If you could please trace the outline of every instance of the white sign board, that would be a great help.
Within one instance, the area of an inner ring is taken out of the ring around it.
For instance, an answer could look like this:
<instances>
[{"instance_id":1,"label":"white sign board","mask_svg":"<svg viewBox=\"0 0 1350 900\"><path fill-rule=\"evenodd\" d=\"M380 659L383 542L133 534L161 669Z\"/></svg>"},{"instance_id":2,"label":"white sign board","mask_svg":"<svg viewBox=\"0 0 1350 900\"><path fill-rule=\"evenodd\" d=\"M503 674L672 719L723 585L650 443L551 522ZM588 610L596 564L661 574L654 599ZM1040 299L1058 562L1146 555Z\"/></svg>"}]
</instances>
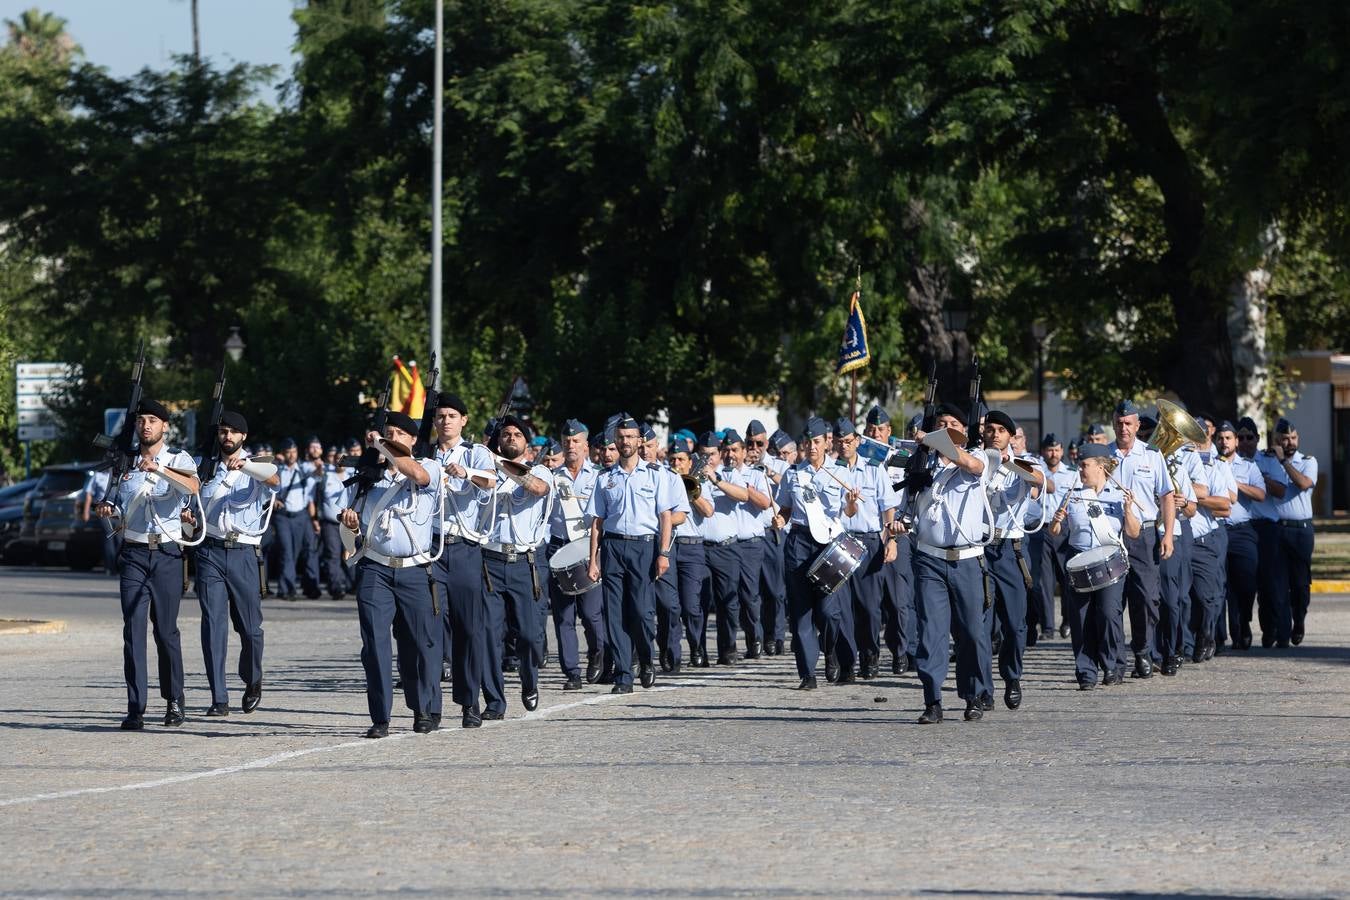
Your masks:
<instances>
[{"instance_id":1,"label":"white sign board","mask_svg":"<svg viewBox=\"0 0 1350 900\"><path fill-rule=\"evenodd\" d=\"M78 366L59 362L29 362L16 364L16 408L18 412L18 437L19 441L54 440L58 439L60 432L59 424L49 411L48 398L71 383L80 381L81 373Z\"/></svg>"}]
</instances>

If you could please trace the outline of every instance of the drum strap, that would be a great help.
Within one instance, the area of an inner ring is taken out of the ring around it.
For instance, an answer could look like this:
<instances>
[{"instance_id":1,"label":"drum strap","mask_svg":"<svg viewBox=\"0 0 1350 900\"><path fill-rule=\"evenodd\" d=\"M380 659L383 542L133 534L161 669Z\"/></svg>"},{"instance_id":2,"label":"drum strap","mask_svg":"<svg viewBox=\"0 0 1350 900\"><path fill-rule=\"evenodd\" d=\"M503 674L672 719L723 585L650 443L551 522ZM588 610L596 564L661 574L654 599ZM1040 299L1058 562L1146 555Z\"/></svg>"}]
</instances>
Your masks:
<instances>
[{"instance_id":1,"label":"drum strap","mask_svg":"<svg viewBox=\"0 0 1350 900\"><path fill-rule=\"evenodd\" d=\"M1031 591L1033 586L1033 579L1027 562L1023 553L1023 539L1012 539L1011 544L1027 591Z\"/></svg>"}]
</instances>

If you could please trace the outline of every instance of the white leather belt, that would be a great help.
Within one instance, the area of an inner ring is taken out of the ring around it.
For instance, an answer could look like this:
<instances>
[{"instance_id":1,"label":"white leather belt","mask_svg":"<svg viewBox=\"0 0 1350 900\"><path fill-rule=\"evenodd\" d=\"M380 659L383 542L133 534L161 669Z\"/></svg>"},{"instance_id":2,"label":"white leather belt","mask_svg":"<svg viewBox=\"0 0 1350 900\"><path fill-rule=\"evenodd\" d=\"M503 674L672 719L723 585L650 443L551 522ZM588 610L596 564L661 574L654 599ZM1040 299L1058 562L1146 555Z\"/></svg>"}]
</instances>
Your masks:
<instances>
[{"instance_id":1,"label":"white leather belt","mask_svg":"<svg viewBox=\"0 0 1350 900\"><path fill-rule=\"evenodd\" d=\"M993 532L992 540L997 541L1005 539L1021 539L1026 535L1022 529L1013 529L1005 530L996 528Z\"/></svg>"},{"instance_id":2,"label":"white leather belt","mask_svg":"<svg viewBox=\"0 0 1350 900\"><path fill-rule=\"evenodd\" d=\"M494 542L488 542L481 545L484 549L496 553L506 555L522 555L527 552L535 549L537 545L526 545L506 544Z\"/></svg>"},{"instance_id":3,"label":"white leather belt","mask_svg":"<svg viewBox=\"0 0 1350 900\"><path fill-rule=\"evenodd\" d=\"M984 548L978 545L970 545L958 548L945 548L939 547L919 541L916 548L924 554L951 562L983 556Z\"/></svg>"},{"instance_id":4,"label":"white leather belt","mask_svg":"<svg viewBox=\"0 0 1350 900\"><path fill-rule=\"evenodd\" d=\"M212 526L208 525L206 531L207 537L219 540L231 542L243 545L256 546L260 546L260 536L254 536L232 531L228 532L224 532Z\"/></svg>"},{"instance_id":5,"label":"white leather belt","mask_svg":"<svg viewBox=\"0 0 1350 900\"><path fill-rule=\"evenodd\" d=\"M181 535L175 535L160 533L153 534L138 532L127 529L122 532L123 540L138 544L149 545L152 549L165 543L179 543L182 539Z\"/></svg>"},{"instance_id":6,"label":"white leather belt","mask_svg":"<svg viewBox=\"0 0 1350 900\"><path fill-rule=\"evenodd\" d=\"M431 554L425 553L419 553L410 557L402 558L385 556L372 550L363 549L359 552L361 557L391 568L395 569L429 564L432 560Z\"/></svg>"}]
</instances>

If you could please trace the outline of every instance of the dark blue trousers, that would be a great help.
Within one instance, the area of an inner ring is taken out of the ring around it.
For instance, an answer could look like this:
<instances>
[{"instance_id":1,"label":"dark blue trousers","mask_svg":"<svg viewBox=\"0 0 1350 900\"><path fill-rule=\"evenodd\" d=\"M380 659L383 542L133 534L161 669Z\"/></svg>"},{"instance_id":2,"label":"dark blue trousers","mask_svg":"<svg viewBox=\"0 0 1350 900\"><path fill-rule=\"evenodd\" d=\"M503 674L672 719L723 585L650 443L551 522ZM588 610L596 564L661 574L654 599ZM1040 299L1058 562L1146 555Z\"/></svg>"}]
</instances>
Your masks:
<instances>
[{"instance_id":1,"label":"dark blue trousers","mask_svg":"<svg viewBox=\"0 0 1350 900\"><path fill-rule=\"evenodd\" d=\"M1160 560L1160 599L1155 662L1183 654L1189 599L1183 589L1189 573L1192 542L1188 530L1183 528L1174 538L1174 552L1167 560Z\"/></svg>"},{"instance_id":2,"label":"dark blue trousers","mask_svg":"<svg viewBox=\"0 0 1350 900\"><path fill-rule=\"evenodd\" d=\"M758 570L750 572L745 564L745 546L736 540L728 544L705 544L705 553L710 575L717 616L717 650L719 658L736 651L737 632L741 617L741 606L745 594L751 583L757 590Z\"/></svg>"},{"instance_id":3,"label":"dark blue trousers","mask_svg":"<svg viewBox=\"0 0 1350 900\"><path fill-rule=\"evenodd\" d=\"M435 583L427 566L417 566L395 569L363 559L356 565L355 582L358 616L362 641L361 659L366 679L368 709L373 724L389 723L392 714L393 692L391 630L398 647L398 666L406 705L412 712L439 715L442 709L442 696L440 687L442 627Z\"/></svg>"},{"instance_id":4,"label":"dark blue trousers","mask_svg":"<svg viewBox=\"0 0 1350 900\"><path fill-rule=\"evenodd\" d=\"M812 540L806 527L793 529L788 539L785 550L785 573L788 601L789 624L792 630L794 654L799 678L814 677L820 651L817 629L821 623L823 633L850 634L845 629L844 605L850 602L846 584L825 596L809 579L807 573L812 563L825 546ZM839 641L835 649L841 670L852 670L855 662L852 640Z\"/></svg>"},{"instance_id":5,"label":"dark blue trousers","mask_svg":"<svg viewBox=\"0 0 1350 900\"><path fill-rule=\"evenodd\" d=\"M678 589L684 632L692 656L696 648L701 652L706 652L704 636L706 627L706 621L703 603L703 589L709 577L705 548L701 543L679 544Z\"/></svg>"},{"instance_id":6,"label":"dark blue trousers","mask_svg":"<svg viewBox=\"0 0 1350 900\"><path fill-rule=\"evenodd\" d=\"M924 692L925 706L941 702L942 686L949 669L949 635L956 640L956 681L958 697L970 702L992 687L985 684L985 673L991 668L991 638L984 612L984 570L979 557L949 562L916 550L915 558L917 630L918 634L917 668Z\"/></svg>"},{"instance_id":7,"label":"dark blue trousers","mask_svg":"<svg viewBox=\"0 0 1350 900\"><path fill-rule=\"evenodd\" d=\"M867 553L862 562L849 578L846 585L853 622L852 635L854 642L855 655L867 654L874 660L879 658L881 633L881 610L883 586L887 573L881 541L877 535L855 535L865 545Z\"/></svg>"},{"instance_id":8,"label":"dark blue trousers","mask_svg":"<svg viewBox=\"0 0 1350 900\"><path fill-rule=\"evenodd\" d=\"M1123 672L1126 665L1126 647L1124 638L1122 609L1124 594L1124 580L1094 592L1079 592L1070 588L1064 595L1066 614L1075 661L1076 679L1080 685L1097 683L1099 667L1106 672Z\"/></svg>"},{"instance_id":9,"label":"dark blue trousers","mask_svg":"<svg viewBox=\"0 0 1350 900\"><path fill-rule=\"evenodd\" d=\"M1226 557L1227 563L1226 596L1229 633L1235 646L1252 638L1251 621L1259 580L1259 555L1257 533L1251 521L1227 528L1228 546Z\"/></svg>"},{"instance_id":10,"label":"dark blue trousers","mask_svg":"<svg viewBox=\"0 0 1350 900\"><path fill-rule=\"evenodd\" d=\"M915 655L917 648L917 635L914 596L914 542L911 534L896 536L897 554L895 561L883 567L883 615L885 619L885 639L892 656L898 659L902 655Z\"/></svg>"},{"instance_id":11,"label":"dark blue trousers","mask_svg":"<svg viewBox=\"0 0 1350 900\"><path fill-rule=\"evenodd\" d=\"M1256 519L1254 523L1258 542L1259 574L1258 583L1258 618L1264 643L1289 640L1292 622L1290 609L1287 571L1280 523L1274 520Z\"/></svg>"},{"instance_id":12,"label":"dark blue trousers","mask_svg":"<svg viewBox=\"0 0 1350 900\"><path fill-rule=\"evenodd\" d=\"M513 562L496 559L485 553L483 559L486 572L486 651L480 672L486 710L505 713L506 703L502 657L509 621L515 636L511 649L517 658L522 694L535 693L538 689L538 669L542 656L542 637L538 607L543 598L536 595L537 570L533 561L522 554Z\"/></svg>"},{"instance_id":13,"label":"dark blue trousers","mask_svg":"<svg viewBox=\"0 0 1350 900\"><path fill-rule=\"evenodd\" d=\"M560 589L551 574L548 579L550 604L558 646L560 668L567 678L581 677L581 670L576 625L579 614L587 646L588 660L603 655L606 644L604 617L603 588L598 586L580 595L566 595ZM551 540L548 546L550 554L566 545L567 541Z\"/></svg>"},{"instance_id":14,"label":"dark blue trousers","mask_svg":"<svg viewBox=\"0 0 1350 900\"><path fill-rule=\"evenodd\" d=\"M1157 658L1160 585L1160 567L1158 536L1154 526L1144 526L1138 538L1123 537L1130 565L1125 581L1124 597L1130 618L1131 648L1135 655L1151 659Z\"/></svg>"},{"instance_id":15,"label":"dark blue trousers","mask_svg":"<svg viewBox=\"0 0 1350 900\"><path fill-rule=\"evenodd\" d=\"M985 560L995 600L991 613L1003 633L999 656L1000 675L1005 682L1022 678L1027 629L1027 593L1026 582L1013 540L1005 539L991 542L985 549ZM992 693L992 672L987 670L984 676L986 689Z\"/></svg>"},{"instance_id":16,"label":"dark blue trousers","mask_svg":"<svg viewBox=\"0 0 1350 900\"><path fill-rule=\"evenodd\" d=\"M300 557L304 550L306 539L306 532L313 529L306 513L292 515L278 509L273 516L279 555L279 570L277 574L278 594L283 597L300 591L299 577L297 573Z\"/></svg>"},{"instance_id":17,"label":"dark blue trousers","mask_svg":"<svg viewBox=\"0 0 1350 900\"><path fill-rule=\"evenodd\" d=\"M653 656L652 649L655 633L654 610L655 601L654 574L655 541L625 540L619 537L603 536L601 544L601 563L608 644L613 665L613 681L619 685L632 685L634 655L640 663L650 664Z\"/></svg>"},{"instance_id":18,"label":"dark blue trousers","mask_svg":"<svg viewBox=\"0 0 1350 900\"><path fill-rule=\"evenodd\" d=\"M349 591L350 585L346 570L342 561L343 548L340 533L340 525L336 522L321 521L319 538L320 550L320 559L329 590L332 595L344 594Z\"/></svg>"},{"instance_id":19,"label":"dark blue trousers","mask_svg":"<svg viewBox=\"0 0 1350 900\"><path fill-rule=\"evenodd\" d=\"M1217 555L1217 577L1218 585L1215 617L1210 635L1217 645L1222 645L1227 640L1227 618L1226 609L1227 587L1227 570L1228 530L1220 519L1214 531L1215 551Z\"/></svg>"},{"instance_id":20,"label":"dark blue trousers","mask_svg":"<svg viewBox=\"0 0 1350 900\"><path fill-rule=\"evenodd\" d=\"M760 580L762 638L765 643L776 640L785 640L787 633L787 608L784 572L784 554L786 538L781 529L769 528L765 531Z\"/></svg>"},{"instance_id":21,"label":"dark blue trousers","mask_svg":"<svg viewBox=\"0 0 1350 900\"><path fill-rule=\"evenodd\" d=\"M1303 526L1280 524L1280 537L1287 580L1290 615L1294 625L1303 626L1310 604L1311 565L1315 542L1312 521L1308 521Z\"/></svg>"},{"instance_id":22,"label":"dark blue trousers","mask_svg":"<svg viewBox=\"0 0 1350 900\"><path fill-rule=\"evenodd\" d=\"M177 619L183 591L183 550L175 544L167 544L157 551L124 543L119 558L121 607L124 624L123 633L124 674L127 686L129 714L144 715L148 697L146 625L149 618L157 653L160 694L166 700L184 700L184 679L180 634Z\"/></svg>"},{"instance_id":23,"label":"dark blue trousers","mask_svg":"<svg viewBox=\"0 0 1350 900\"><path fill-rule=\"evenodd\" d=\"M204 660L213 703L228 703L226 668L228 634L227 623L232 624L241 641L238 676L246 687L261 681L264 638L258 564L260 552L256 547L244 546L227 549L221 541L208 537L196 550L196 591L201 609L201 636Z\"/></svg>"},{"instance_id":24,"label":"dark blue trousers","mask_svg":"<svg viewBox=\"0 0 1350 900\"><path fill-rule=\"evenodd\" d=\"M1220 524L1215 530L1201 537L1192 539L1191 554L1192 587L1190 592L1191 606L1189 624L1183 649L1185 654L1191 655L1200 641L1214 639L1216 626L1222 603L1222 587L1221 572L1225 562L1222 528Z\"/></svg>"},{"instance_id":25,"label":"dark blue trousers","mask_svg":"<svg viewBox=\"0 0 1350 900\"><path fill-rule=\"evenodd\" d=\"M1068 542L1067 528L1061 535L1053 535L1045 527L1031 537L1032 555L1039 560L1034 576L1037 582L1037 607L1030 611L1036 622L1047 634L1056 628L1057 622L1066 620L1067 616L1062 614L1057 620L1055 613L1055 592L1058 587L1062 598L1067 594L1068 588L1065 579L1065 565L1074 552Z\"/></svg>"},{"instance_id":26,"label":"dark blue trousers","mask_svg":"<svg viewBox=\"0 0 1350 900\"><path fill-rule=\"evenodd\" d=\"M482 687L486 653L487 616L483 574L483 558L478 544L456 541L444 545L442 554L431 566L431 575L441 590L442 661L450 660L452 675L452 700L458 705L468 708L477 704Z\"/></svg>"},{"instance_id":27,"label":"dark blue trousers","mask_svg":"<svg viewBox=\"0 0 1350 900\"><path fill-rule=\"evenodd\" d=\"M656 580L654 587L655 595L656 641L658 648L670 651L672 660L682 661L682 650L681 603L679 594L678 571L684 548L676 543L670 550L670 566L662 577Z\"/></svg>"}]
</instances>

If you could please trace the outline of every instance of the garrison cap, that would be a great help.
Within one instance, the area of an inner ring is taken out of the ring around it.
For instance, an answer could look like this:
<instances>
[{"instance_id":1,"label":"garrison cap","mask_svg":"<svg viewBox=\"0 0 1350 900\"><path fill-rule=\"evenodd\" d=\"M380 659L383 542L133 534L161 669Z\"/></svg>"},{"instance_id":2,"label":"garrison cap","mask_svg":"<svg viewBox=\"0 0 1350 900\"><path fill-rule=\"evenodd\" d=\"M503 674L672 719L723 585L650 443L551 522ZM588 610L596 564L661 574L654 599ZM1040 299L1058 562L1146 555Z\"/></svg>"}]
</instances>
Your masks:
<instances>
[{"instance_id":1,"label":"garrison cap","mask_svg":"<svg viewBox=\"0 0 1350 900\"><path fill-rule=\"evenodd\" d=\"M1101 444L1085 443L1078 447L1078 457L1080 461L1085 459L1094 458L1107 458L1113 455L1109 446Z\"/></svg>"},{"instance_id":2,"label":"garrison cap","mask_svg":"<svg viewBox=\"0 0 1350 900\"><path fill-rule=\"evenodd\" d=\"M850 419L846 417L840 417L834 425L834 433L841 438L844 437L853 436L857 434L856 424Z\"/></svg>"},{"instance_id":3,"label":"garrison cap","mask_svg":"<svg viewBox=\"0 0 1350 900\"><path fill-rule=\"evenodd\" d=\"M586 425L577 419L570 418L565 421L562 430L562 436L567 437L589 433Z\"/></svg>"},{"instance_id":4,"label":"garrison cap","mask_svg":"<svg viewBox=\"0 0 1350 900\"><path fill-rule=\"evenodd\" d=\"M1126 417L1130 415L1140 415L1140 410L1131 399L1124 399L1119 402L1115 408L1114 413L1115 417L1120 418Z\"/></svg>"},{"instance_id":5,"label":"garrison cap","mask_svg":"<svg viewBox=\"0 0 1350 900\"><path fill-rule=\"evenodd\" d=\"M871 426L889 424L891 420L885 409L879 405L875 405L866 413L866 425Z\"/></svg>"}]
</instances>

